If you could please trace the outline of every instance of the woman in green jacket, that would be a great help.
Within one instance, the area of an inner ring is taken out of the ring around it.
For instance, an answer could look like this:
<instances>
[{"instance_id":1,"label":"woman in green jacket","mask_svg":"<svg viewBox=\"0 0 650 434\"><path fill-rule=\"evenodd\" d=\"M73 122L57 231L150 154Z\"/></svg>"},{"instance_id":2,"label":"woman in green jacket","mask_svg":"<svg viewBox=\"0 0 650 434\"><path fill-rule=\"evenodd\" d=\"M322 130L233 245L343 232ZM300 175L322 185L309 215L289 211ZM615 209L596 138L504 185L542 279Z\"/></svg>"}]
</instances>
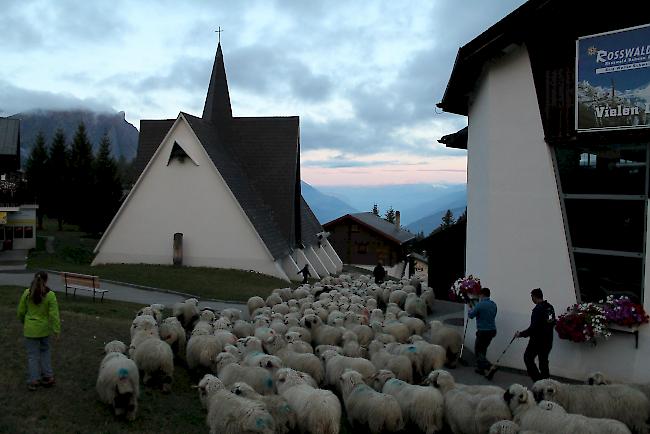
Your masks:
<instances>
[{"instance_id":1,"label":"woman in green jacket","mask_svg":"<svg viewBox=\"0 0 650 434\"><path fill-rule=\"evenodd\" d=\"M52 331L57 340L60 330L60 321L57 300L55 294L46 286L48 274L42 271L36 273L30 287L25 290L21 297L17 314L24 326L25 345L28 358L28 371L29 375L28 384L29 390L35 390L39 384L47 387L53 386L55 382L52 369L49 337Z\"/></svg>"}]
</instances>

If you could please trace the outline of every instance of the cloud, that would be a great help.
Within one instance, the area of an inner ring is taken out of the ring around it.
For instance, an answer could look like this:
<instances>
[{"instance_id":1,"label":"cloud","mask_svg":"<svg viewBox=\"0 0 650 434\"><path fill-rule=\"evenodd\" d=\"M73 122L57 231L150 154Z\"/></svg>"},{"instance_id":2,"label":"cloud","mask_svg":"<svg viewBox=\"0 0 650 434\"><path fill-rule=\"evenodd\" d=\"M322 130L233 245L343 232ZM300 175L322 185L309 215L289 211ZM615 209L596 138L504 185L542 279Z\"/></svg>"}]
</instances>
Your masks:
<instances>
[{"instance_id":1,"label":"cloud","mask_svg":"<svg viewBox=\"0 0 650 434\"><path fill-rule=\"evenodd\" d=\"M83 99L70 94L60 94L46 91L25 89L14 86L4 81L0 81L0 115L5 116L11 115L17 113L38 109L51 110L62 110L85 109L101 112L108 112L113 114L116 110L104 102L94 98L89 98Z\"/></svg>"}]
</instances>

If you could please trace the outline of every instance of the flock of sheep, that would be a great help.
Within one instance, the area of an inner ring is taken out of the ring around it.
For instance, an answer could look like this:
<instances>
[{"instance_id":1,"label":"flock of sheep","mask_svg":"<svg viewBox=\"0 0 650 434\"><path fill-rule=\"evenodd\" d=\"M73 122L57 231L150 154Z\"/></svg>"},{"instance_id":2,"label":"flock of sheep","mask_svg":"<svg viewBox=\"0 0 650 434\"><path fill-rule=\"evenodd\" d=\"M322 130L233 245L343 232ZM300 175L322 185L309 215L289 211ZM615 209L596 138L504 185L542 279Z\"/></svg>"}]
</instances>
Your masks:
<instances>
[{"instance_id":1,"label":"flock of sheep","mask_svg":"<svg viewBox=\"0 0 650 434\"><path fill-rule=\"evenodd\" d=\"M157 385L165 392L171 392L174 363L184 363L197 378L199 398L207 413L206 421L211 433L286 433L290 432L336 434L340 429L343 408L350 424L373 433L403 431L432 434L448 428L454 433L648 433L648 388L610 384L603 374L595 374L588 385L572 385L542 379L529 390L515 383L506 390L494 385L459 385L444 367L454 368L463 342L457 330L438 321L424 322L434 303L433 291L416 280L375 284L366 276L327 277L317 284L275 290L266 300L252 296L247 304L251 321L246 321L238 309L225 309L218 314L211 310L199 310L196 298L174 305L172 317L163 318L164 306L157 304L142 308L132 323L130 347L119 341L108 342L97 380L99 399L112 406L116 415L132 420L136 417L141 373L144 385Z\"/></svg>"}]
</instances>

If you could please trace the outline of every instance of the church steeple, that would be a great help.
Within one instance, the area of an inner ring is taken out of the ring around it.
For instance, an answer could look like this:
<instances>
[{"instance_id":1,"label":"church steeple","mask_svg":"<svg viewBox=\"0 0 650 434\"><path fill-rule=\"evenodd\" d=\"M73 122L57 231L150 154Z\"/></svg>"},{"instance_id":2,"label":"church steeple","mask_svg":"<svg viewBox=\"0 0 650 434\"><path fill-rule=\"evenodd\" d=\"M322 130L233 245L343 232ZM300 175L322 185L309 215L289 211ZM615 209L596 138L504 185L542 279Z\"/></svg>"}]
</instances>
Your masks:
<instances>
[{"instance_id":1,"label":"church steeple","mask_svg":"<svg viewBox=\"0 0 650 434\"><path fill-rule=\"evenodd\" d=\"M232 113L222 51L221 46L219 41L213 66L212 73L204 107L202 118L207 121L222 125L229 122L232 118Z\"/></svg>"}]
</instances>

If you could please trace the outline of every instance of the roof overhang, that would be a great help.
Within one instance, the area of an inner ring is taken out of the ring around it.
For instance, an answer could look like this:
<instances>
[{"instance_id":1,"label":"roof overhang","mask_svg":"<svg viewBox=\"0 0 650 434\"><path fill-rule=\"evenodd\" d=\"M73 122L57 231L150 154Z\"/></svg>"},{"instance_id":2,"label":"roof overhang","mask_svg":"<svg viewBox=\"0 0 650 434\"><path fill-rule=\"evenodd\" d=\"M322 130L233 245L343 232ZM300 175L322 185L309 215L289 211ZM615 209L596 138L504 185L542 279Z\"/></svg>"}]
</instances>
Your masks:
<instances>
[{"instance_id":1,"label":"roof overhang","mask_svg":"<svg viewBox=\"0 0 650 434\"><path fill-rule=\"evenodd\" d=\"M477 81L482 73L484 64L492 58L510 52L516 46L522 43L532 20L534 20L538 12L555 0L530 0L505 17L458 50L450 78L441 101L436 105L446 112L467 116L469 108L470 97Z\"/></svg>"},{"instance_id":2,"label":"roof overhang","mask_svg":"<svg viewBox=\"0 0 650 434\"><path fill-rule=\"evenodd\" d=\"M464 127L464 128L454 133L446 135L439 139L438 142L445 145L447 148L451 148L467 150L468 138L468 127Z\"/></svg>"}]
</instances>

